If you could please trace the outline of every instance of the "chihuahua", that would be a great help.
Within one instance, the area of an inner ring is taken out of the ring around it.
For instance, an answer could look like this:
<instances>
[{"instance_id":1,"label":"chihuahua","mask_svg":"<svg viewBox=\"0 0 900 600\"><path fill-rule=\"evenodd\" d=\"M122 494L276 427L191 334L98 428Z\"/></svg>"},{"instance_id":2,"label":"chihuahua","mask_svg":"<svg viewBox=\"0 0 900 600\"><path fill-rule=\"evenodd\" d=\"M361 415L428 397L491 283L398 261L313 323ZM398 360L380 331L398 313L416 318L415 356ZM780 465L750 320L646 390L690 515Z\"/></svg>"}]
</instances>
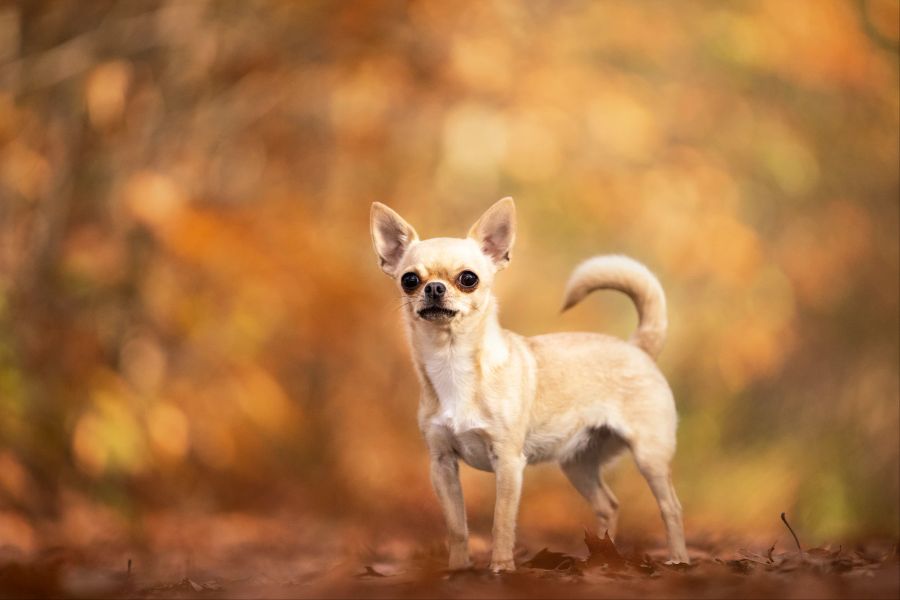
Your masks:
<instances>
[{"instance_id":1,"label":"chihuahua","mask_svg":"<svg viewBox=\"0 0 900 600\"><path fill-rule=\"evenodd\" d=\"M601 475L601 467L624 450L629 449L658 502L667 535L671 563L689 563L682 526L682 510L671 480L670 464L676 448L676 411L671 390L654 361L664 342L667 326L666 301L660 283L644 265L624 256L595 256L576 268L568 281L562 310L572 307L595 289L612 289L626 293L634 301L641 320L630 342L595 333L556 333L527 338L501 328L492 288L496 274L509 264L516 235L515 207L512 198L504 198L489 208L471 228L466 238L439 238L420 240L414 228L384 203L371 205L371 236L382 270L395 280L402 294L409 343L421 388L418 423L429 449L431 478L449 530L449 569L469 568L468 531L458 468L459 458L475 469L496 473L491 569L495 572L514 570L515 528L525 465L555 460L578 492L587 499L597 516L600 534L615 536L618 502Z\"/></svg>"}]
</instances>

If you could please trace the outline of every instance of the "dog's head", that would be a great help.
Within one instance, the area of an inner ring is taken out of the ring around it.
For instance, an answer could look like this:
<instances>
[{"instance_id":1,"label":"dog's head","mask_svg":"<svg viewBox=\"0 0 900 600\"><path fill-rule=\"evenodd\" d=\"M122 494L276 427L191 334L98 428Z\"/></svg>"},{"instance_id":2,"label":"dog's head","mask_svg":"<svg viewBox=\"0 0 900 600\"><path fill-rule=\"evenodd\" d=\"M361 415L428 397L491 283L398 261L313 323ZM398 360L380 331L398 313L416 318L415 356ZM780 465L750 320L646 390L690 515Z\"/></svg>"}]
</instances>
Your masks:
<instances>
[{"instance_id":1,"label":"dog's head","mask_svg":"<svg viewBox=\"0 0 900 600\"><path fill-rule=\"evenodd\" d=\"M373 203L371 211L371 231L374 247L382 269L397 282L408 314L412 319L426 321L435 325L446 325L463 321L479 312L487 303L495 274L508 264L515 237L515 207L512 198L504 198L489 208L471 228L466 238L438 238L419 240L417 233L399 214L381 203Z\"/></svg>"}]
</instances>

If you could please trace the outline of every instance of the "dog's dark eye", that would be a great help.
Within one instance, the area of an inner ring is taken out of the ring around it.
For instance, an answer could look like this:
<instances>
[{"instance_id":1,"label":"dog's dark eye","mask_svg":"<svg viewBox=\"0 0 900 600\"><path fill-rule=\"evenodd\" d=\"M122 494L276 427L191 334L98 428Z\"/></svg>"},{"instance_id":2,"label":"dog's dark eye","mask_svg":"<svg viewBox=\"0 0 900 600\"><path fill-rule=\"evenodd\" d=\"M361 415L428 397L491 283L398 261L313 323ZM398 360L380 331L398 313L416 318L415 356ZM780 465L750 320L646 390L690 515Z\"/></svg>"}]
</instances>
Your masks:
<instances>
[{"instance_id":1,"label":"dog's dark eye","mask_svg":"<svg viewBox=\"0 0 900 600\"><path fill-rule=\"evenodd\" d=\"M411 291L415 289L420 285L420 279L417 273L409 272L404 274L401 278L401 285L404 290Z\"/></svg>"},{"instance_id":2,"label":"dog's dark eye","mask_svg":"<svg viewBox=\"0 0 900 600\"><path fill-rule=\"evenodd\" d=\"M479 280L477 275L470 271L463 271L458 277L457 281L461 287L469 289L473 288L477 285Z\"/></svg>"}]
</instances>

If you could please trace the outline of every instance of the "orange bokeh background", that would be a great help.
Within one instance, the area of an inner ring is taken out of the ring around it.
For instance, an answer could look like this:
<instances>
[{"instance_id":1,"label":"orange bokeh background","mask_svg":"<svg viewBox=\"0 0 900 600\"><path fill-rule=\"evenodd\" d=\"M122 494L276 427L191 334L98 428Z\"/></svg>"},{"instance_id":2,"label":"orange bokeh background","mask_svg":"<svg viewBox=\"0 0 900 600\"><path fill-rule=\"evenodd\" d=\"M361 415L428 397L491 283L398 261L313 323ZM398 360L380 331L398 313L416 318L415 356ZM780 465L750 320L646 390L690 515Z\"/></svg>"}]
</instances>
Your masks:
<instances>
[{"instance_id":1,"label":"orange bokeh background","mask_svg":"<svg viewBox=\"0 0 900 600\"><path fill-rule=\"evenodd\" d=\"M897 1L725 3L521 2L161 2L32 2L0 6L0 539L25 555L55 543L148 538L160 515L265 515L276 509L361 530L443 530L415 420L417 386L405 346L395 288L378 269L367 232L370 202L387 202L427 236L461 235L489 204L507 194L517 198L520 232L514 260L497 285L503 324L524 334L583 329L627 336L637 321L627 298L604 293L559 316L562 287L575 263L595 253L627 253L657 272L669 297L671 332L660 362L674 388L681 418L675 473L690 537L715 532L762 537L783 531L777 515L786 510L810 541L900 534L898 462L898 127L898 5ZM528 473L520 521L523 536L578 536L591 511L552 466ZM622 534L662 536L651 495L627 459L611 477L623 507ZM494 491L491 476L462 470L473 530L488 532Z\"/></svg>"}]
</instances>

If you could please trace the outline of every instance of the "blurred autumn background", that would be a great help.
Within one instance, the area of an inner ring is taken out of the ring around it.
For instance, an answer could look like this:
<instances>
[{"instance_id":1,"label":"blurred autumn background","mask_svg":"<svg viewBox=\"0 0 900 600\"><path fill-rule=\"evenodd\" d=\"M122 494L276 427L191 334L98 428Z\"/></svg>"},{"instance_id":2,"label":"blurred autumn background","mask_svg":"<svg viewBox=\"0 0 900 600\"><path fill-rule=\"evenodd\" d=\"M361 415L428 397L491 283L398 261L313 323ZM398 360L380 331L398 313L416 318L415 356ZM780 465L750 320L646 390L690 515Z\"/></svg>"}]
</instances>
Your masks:
<instances>
[{"instance_id":1,"label":"blurred autumn background","mask_svg":"<svg viewBox=\"0 0 900 600\"><path fill-rule=\"evenodd\" d=\"M894 0L763 2L289 2L263 1L77 2L9 1L0 5L0 556L24 560L50 547L189 548L198 562L206 549L307 539L309 543L384 548L403 537L438 546L445 530L427 478L427 457L416 427L417 386L406 350L394 285L378 269L367 232L370 202L387 202L427 236L462 235L483 210L502 195L515 196L521 221L517 253L498 285L503 325L525 334L574 329L629 335L637 320L627 297L604 293L559 316L562 286L577 261L597 253L627 253L657 272L669 297L671 334L660 361L675 390L681 418L675 473L689 539L716 536L785 541L782 510L808 543L900 535L898 439L898 173L900 4ZM578 542L591 511L552 465L528 470L519 525L524 546L549 537ZM664 540L651 493L626 458L610 481L622 504L622 539ZM462 469L475 550L488 548L493 498L493 476Z\"/></svg>"}]
</instances>

